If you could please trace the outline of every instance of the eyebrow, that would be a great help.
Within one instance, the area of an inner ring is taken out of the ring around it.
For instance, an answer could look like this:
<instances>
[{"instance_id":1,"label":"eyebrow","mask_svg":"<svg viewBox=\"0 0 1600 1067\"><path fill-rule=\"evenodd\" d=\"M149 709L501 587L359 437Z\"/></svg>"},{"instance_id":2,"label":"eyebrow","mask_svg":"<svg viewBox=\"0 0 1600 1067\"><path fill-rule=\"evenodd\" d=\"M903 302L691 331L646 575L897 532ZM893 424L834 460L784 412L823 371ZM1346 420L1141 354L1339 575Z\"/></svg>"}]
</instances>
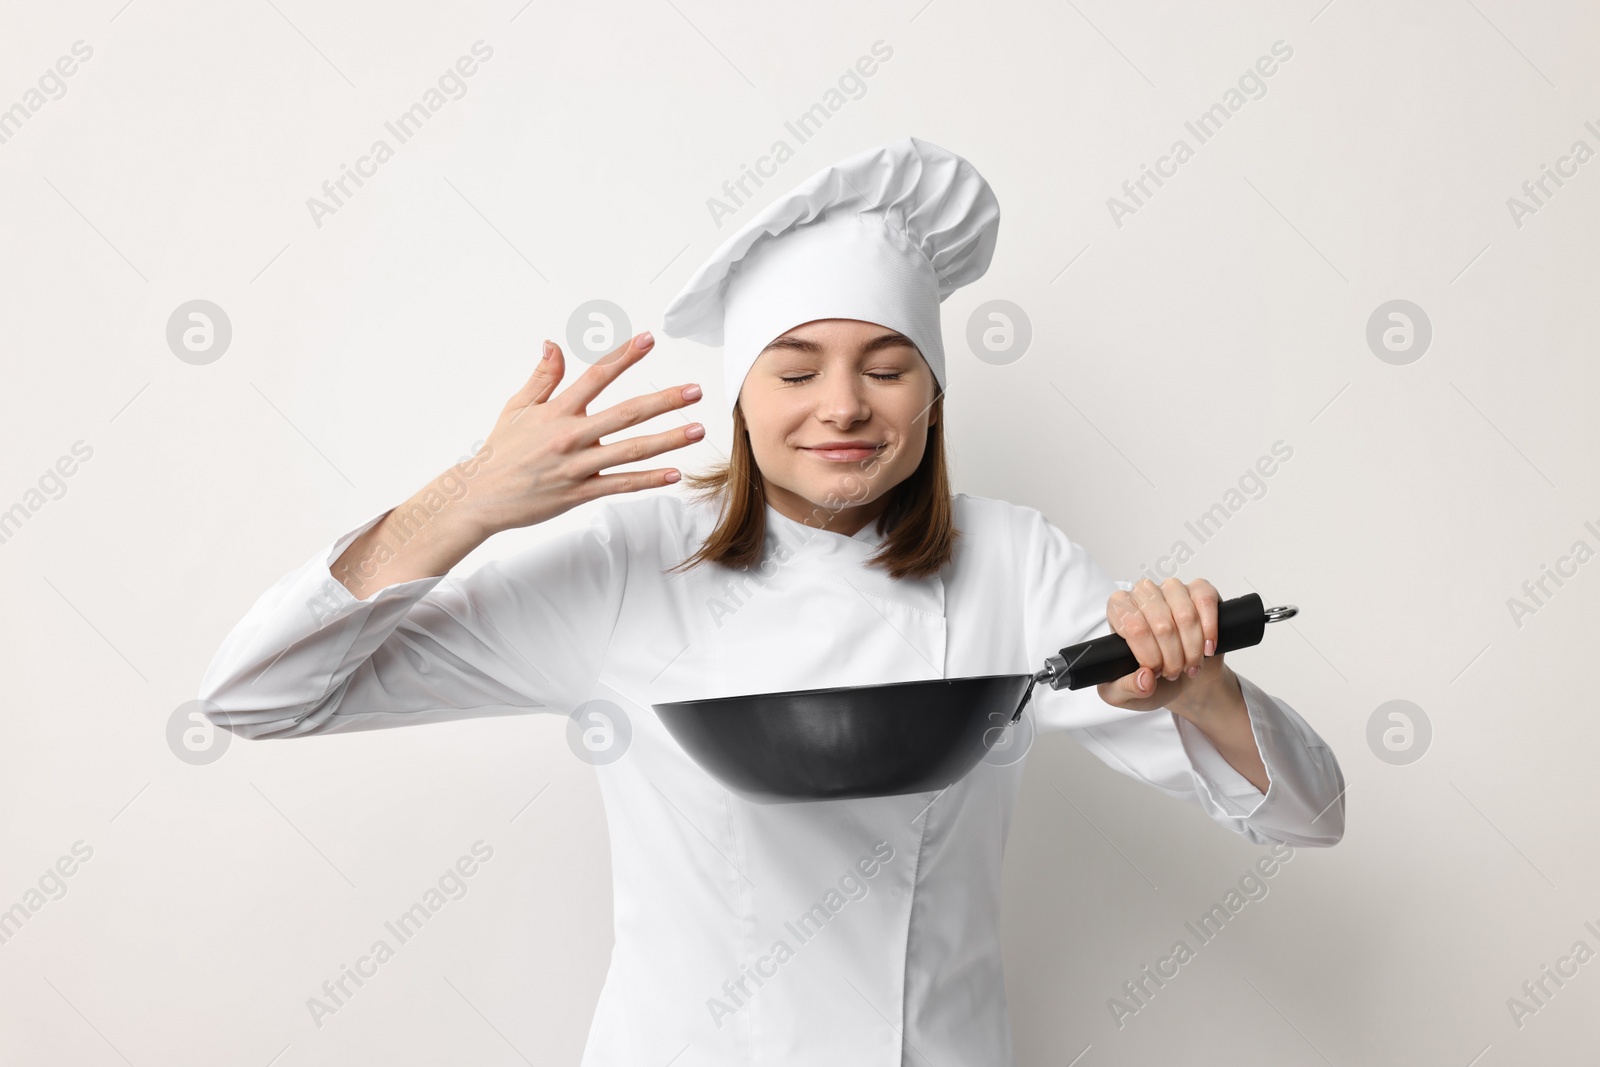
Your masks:
<instances>
[{"instance_id":1,"label":"eyebrow","mask_svg":"<svg viewBox=\"0 0 1600 1067\"><path fill-rule=\"evenodd\" d=\"M763 352L769 349L783 349L811 353L820 353L823 347L820 343L803 337L780 336L767 345ZM876 337L862 346L860 351L868 354L887 348L905 346L916 347L909 339L896 331Z\"/></svg>"}]
</instances>

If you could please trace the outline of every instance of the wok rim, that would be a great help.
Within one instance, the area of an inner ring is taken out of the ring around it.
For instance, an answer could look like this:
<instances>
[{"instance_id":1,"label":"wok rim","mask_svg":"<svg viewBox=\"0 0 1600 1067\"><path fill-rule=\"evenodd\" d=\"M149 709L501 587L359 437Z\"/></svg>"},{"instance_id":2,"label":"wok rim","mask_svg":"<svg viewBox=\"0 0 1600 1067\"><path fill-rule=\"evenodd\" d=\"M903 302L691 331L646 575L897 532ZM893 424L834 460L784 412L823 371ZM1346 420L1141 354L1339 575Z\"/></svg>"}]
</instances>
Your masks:
<instances>
[{"instance_id":1,"label":"wok rim","mask_svg":"<svg viewBox=\"0 0 1600 1067\"><path fill-rule=\"evenodd\" d=\"M820 696L847 692L866 693L894 688L941 683L992 681L999 679L1024 679L1034 677L1030 672L1008 672L1010 673L953 678L915 679L906 681L857 686L840 686L817 689L805 689L693 699L651 704L658 711L663 708L673 709L708 708L737 701L746 702L762 698L774 699L781 698Z\"/></svg>"}]
</instances>

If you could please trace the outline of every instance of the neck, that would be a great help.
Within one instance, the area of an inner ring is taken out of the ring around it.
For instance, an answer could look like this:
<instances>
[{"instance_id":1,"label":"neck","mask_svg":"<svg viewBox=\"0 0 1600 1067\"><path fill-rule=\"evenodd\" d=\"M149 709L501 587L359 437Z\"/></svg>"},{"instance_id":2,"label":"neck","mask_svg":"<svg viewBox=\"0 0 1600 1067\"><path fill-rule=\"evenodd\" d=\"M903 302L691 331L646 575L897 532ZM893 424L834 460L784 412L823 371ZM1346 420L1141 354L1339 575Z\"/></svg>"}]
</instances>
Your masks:
<instances>
[{"instance_id":1,"label":"neck","mask_svg":"<svg viewBox=\"0 0 1600 1067\"><path fill-rule=\"evenodd\" d=\"M852 537L878 519L887 509L890 495L886 493L872 501L859 505L852 505L836 510L820 505L787 490L769 483L767 487L767 500L772 507L785 517L815 528Z\"/></svg>"}]
</instances>

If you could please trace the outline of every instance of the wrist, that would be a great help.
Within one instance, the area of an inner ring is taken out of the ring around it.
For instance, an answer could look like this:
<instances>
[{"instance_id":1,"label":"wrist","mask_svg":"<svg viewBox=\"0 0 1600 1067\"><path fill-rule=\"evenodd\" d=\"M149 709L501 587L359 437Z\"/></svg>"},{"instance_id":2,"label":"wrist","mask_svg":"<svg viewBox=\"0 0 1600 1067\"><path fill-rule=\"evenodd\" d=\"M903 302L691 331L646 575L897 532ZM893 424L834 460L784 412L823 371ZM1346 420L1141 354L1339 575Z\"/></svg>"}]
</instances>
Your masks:
<instances>
[{"instance_id":1,"label":"wrist","mask_svg":"<svg viewBox=\"0 0 1600 1067\"><path fill-rule=\"evenodd\" d=\"M513 499L496 480L497 470L489 461L493 455L492 449L486 447L470 459L458 463L444 470L407 503L423 505L435 517L441 538L475 547L493 535L511 527L494 514L493 502Z\"/></svg>"},{"instance_id":2,"label":"wrist","mask_svg":"<svg viewBox=\"0 0 1600 1067\"><path fill-rule=\"evenodd\" d=\"M1247 711L1238 677L1226 664L1220 664L1215 672L1204 671L1187 685L1180 696L1165 706L1168 710L1187 719L1202 729L1220 719L1236 715L1242 710Z\"/></svg>"},{"instance_id":3,"label":"wrist","mask_svg":"<svg viewBox=\"0 0 1600 1067\"><path fill-rule=\"evenodd\" d=\"M457 468L453 467L440 474L397 508L392 519L405 525L404 536L405 541L415 540L464 556L498 530L473 498L475 489L465 482Z\"/></svg>"}]
</instances>

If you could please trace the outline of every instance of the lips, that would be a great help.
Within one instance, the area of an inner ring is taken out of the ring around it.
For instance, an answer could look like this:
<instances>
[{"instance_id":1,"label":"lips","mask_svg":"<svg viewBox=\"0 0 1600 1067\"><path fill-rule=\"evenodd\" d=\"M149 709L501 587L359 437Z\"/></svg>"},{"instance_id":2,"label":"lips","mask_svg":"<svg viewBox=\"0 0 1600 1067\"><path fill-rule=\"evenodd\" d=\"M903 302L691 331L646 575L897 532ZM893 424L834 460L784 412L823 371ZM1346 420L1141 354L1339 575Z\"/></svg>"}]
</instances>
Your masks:
<instances>
[{"instance_id":1,"label":"lips","mask_svg":"<svg viewBox=\"0 0 1600 1067\"><path fill-rule=\"evenodd\" d=\"M883 445L862 445L855 443L850 443L835 447L808 447L801 449L809 454L828 461L841 462L855 461L870 457L881 449Z\"/></svg>"}]
</instances>

